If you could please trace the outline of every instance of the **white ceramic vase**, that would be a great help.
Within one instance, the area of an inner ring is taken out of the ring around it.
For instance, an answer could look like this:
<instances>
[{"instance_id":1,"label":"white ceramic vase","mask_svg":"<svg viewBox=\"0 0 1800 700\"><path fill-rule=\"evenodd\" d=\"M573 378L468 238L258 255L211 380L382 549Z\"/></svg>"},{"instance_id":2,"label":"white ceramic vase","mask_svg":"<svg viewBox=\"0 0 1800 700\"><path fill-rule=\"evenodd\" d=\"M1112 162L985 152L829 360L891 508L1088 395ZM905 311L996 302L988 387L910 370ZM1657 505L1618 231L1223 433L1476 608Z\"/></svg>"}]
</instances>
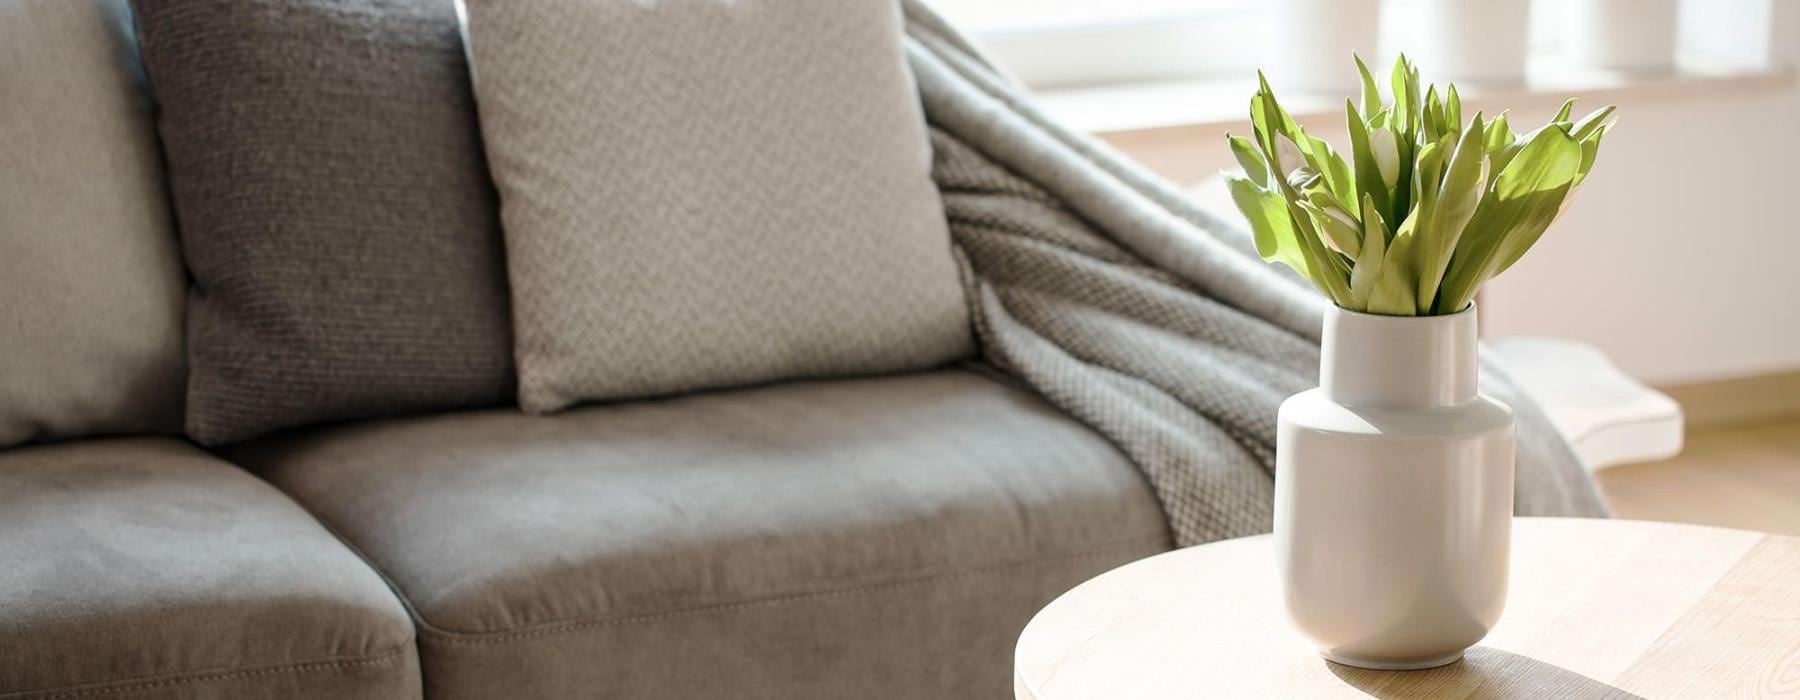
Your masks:
<instances>
[{"instance_id":1,"label":"white ceramic vase","mask_svg":"<svg viewBox=\"0 0 1800 700\"><path fill-rule=\"evenodd\" d=\"M1503 610L1507 586L1515 447L1513 414L1508 407L1478 393L1476 312L1473 306L1455 315L1429 317L1391 317L1330 309L1324 324L1320 387L1290 397L1279 410L1274 534L1286 608L1293 625L1316 644L1327 659L1352 666L1388 670L1428 668L1456 661L1491 629Z\"/></svg>"}]
</instances>

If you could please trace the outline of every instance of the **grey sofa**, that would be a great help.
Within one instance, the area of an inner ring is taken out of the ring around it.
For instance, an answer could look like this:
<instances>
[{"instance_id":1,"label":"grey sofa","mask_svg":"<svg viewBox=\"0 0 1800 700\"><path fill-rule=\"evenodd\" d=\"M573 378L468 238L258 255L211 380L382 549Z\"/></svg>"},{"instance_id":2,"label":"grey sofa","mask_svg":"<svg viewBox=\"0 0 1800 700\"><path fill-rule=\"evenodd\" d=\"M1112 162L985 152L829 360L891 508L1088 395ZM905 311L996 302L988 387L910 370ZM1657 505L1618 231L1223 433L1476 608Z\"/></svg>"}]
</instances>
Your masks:
<instances>
[{"instance_id":1,"label":"grey sofa","mask_svg":"<svg viewBox=\"0 0 1800 700\"><path fill-rule=\"evenodd\" d=\"M1012 643L1035 611L1085 578L1175 545L1163 504L1125 451L1015 378L973 360L885 376L803 380L594 405L536 417L490 399L426 411L378 394L370 418L323 420L241 441L212 441L192 431L194 406L182 404L196 315L182 311L201 285L179 251L159 151L124 0L0 0L0 284L0 698L989 697L1009 693ZM994 165L951 164L964 214L995 229L1086 225L1079 211L1025 209L1024 225L998 215L980 198L995 192L1049 208L1051 197ZM405 20L404 46L441 62L448 53L430 45L449 0L309 0L315 8L430 8ZM244 395L309 399L321 376L289 371L278 387L248 386ZM466 344L444 366L506 365L506 341ZM1160 281L1176 278L1107 245L1077 241L1068 245ZM1257 401L1224 401L1253 424L1271 423L1277 388L1255 385ZM484 275L500 270L498 244L477 241L458 265ZM1289 366L1310 365L1308 338L1265 328L1283 341ZM241 368L271 363L294 342L263 337L272 348L231 358ZM1169 454L1235 439L1215 429L1210 442L1146 441ZM239 397L231 409L268 417L294 412ZM382 370L357 380L408 388L420 382ZM1119 212L1117 220L1161 227L1174 215ZM454 319L426 323L434 332L480 324ZM1199 270L1208 264L1171 246L1165 252ZM1250 517L1267 506L1226 492ZM1207 427L1197 413L1162 430ZM432 211L452 224L485 214ZM484 288L465 297L490 301L505 291ZM206 8L159 0L173 14ZM214 268L242 253L222 246ZM1216 265L1249 276L1250 262ZM354 340L329 352L364 351ZM1244 328L1262 322L1233 310ZM1239 351L1229 368L1254 364Z\"/></svg>"},{"instance_id":2,"label":"grey sofa","mask_svg":"<svg viewBox=\"0 0 1800 700\"><path fill-rule=\"evenodd\" d=\"M144 86L131 78L138 56L124 0L0 0L0 293L0 698L145 697L981 697L1007 692L1012 641L1034 611L1084 578L1171 546L1159 506L1135 467L1109 442L1009 379L969 366L874 378L809 381L588 407L536 418L509 406L336 422L211 449L183 434L182 272ZM418 3L442 15L449 2Z\"/></svg>"}]
</instances>

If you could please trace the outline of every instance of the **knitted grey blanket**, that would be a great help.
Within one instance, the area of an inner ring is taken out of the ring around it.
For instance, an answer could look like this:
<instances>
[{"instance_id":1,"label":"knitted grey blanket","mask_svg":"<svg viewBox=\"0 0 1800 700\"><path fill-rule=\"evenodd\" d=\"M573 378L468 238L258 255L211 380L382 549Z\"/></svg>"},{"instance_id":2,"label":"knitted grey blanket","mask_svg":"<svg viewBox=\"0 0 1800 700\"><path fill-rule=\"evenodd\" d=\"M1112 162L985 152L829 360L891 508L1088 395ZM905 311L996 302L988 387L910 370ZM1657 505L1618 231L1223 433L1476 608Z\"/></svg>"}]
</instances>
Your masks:
<instances>
[{"instance_id":1,"label":"knitted grey blanket","mask_svg":"<svg viewBox=\"0 0 1800 700\"><path fill-rule=\"evenodd\" d=\"M1277 407L1287 396L1316 385L1324 298L1256 258L1236 218L1205 212L1171 185L1090 138L1064 129L1037 111L1021 89L918 0L905 0L909 57L931 128L935 170L965 277L983 357L1114 442L1142 471L1158 496L1179 546L1265 532L1272 527L1273 473ZM1482 388L1514 409L1518 419L1517 514L1605 516L1592 479L1541 411L1490 363L1483 363Z\"/></svg>"}]
</instances>

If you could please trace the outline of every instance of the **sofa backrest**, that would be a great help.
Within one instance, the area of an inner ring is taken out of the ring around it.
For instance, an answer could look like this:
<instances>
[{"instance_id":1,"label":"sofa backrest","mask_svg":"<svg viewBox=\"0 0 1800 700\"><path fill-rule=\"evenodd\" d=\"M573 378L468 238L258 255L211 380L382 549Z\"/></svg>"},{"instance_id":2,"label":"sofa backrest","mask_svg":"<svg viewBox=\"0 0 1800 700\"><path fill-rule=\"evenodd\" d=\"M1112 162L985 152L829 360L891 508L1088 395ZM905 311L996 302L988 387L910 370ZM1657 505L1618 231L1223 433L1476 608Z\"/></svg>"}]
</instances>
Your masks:
<instances>
[{"instance_id":1,"label":"sofa backrest","mask_svg":"<svg viewBox=\"0 0 1800 700\"><path fill-rule=\"evenodd\" d=\"M0 0L0 271L0 445L102 434L180 431L209 446L306 425L515 403L515 357L542 359L531 344L514 345L514 312L527 295L538 310L579 310L552 331L590 363L544 411L578 400L620 400L791 379L923 369L970 355L973 335L935 184L926 130L901 48L895 0L763 0L725 5L698 0L616 8L607 0L575 0L557 5L584 22L573 29L604 34L610 53L587 60L617 74L583 83L562 127L586 129L566 153L544 153L516 137L485 151L454 0L298 0L216 3L181 0ZM512 174L552 175L570 196L548 203L532 233L543 264L505 266L514 231L503 232L487 154L508 156ZM492 37L528 48L568 34L552 21ZM697 48L667 50L636 35L660 31ZM596 66L551 56L551 67L577 75ZM631 119L582 119L587 111Z\"/></svg>"},{"instance_id":2,"label":"sofa backrest","mask_svg":"<svg viewBox=\"0 0 1800 700\"><path fill-rule=\"evenodd\" d=\"M139 75L125 0L0 0L0 281L0 448L28 441L100 434L179 431L183 402L183 313L186 282L168 208L150 109Z\"/></svg>"}]
</instances>

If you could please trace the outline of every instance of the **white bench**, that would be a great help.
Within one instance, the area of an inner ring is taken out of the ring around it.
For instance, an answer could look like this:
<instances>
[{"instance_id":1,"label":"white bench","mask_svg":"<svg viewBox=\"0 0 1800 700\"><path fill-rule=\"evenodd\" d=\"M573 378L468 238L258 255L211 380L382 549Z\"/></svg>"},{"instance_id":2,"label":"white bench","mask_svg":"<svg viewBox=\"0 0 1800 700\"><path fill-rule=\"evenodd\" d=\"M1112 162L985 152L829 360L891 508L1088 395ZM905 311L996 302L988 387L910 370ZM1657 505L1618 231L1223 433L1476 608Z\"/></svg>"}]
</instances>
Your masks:
<instances>
[{"instance_id":1,"label":"white bench","mask_svg":"<svg viewBox=\"0 0 1800 700\"><path fill-rule=\"evenodd\" d=\"M1683 446L1684 416L1680 406L1669 397L1637 382L1614 366L1597 348L1574 341L1534 337L1505 337L1488 340L1490 355L1510 372L1522 390L1536 400L1559 431L1568 439L1589 471L1619 464L1659 460L1675 456Z\"/></svg>"}]
</instances>

